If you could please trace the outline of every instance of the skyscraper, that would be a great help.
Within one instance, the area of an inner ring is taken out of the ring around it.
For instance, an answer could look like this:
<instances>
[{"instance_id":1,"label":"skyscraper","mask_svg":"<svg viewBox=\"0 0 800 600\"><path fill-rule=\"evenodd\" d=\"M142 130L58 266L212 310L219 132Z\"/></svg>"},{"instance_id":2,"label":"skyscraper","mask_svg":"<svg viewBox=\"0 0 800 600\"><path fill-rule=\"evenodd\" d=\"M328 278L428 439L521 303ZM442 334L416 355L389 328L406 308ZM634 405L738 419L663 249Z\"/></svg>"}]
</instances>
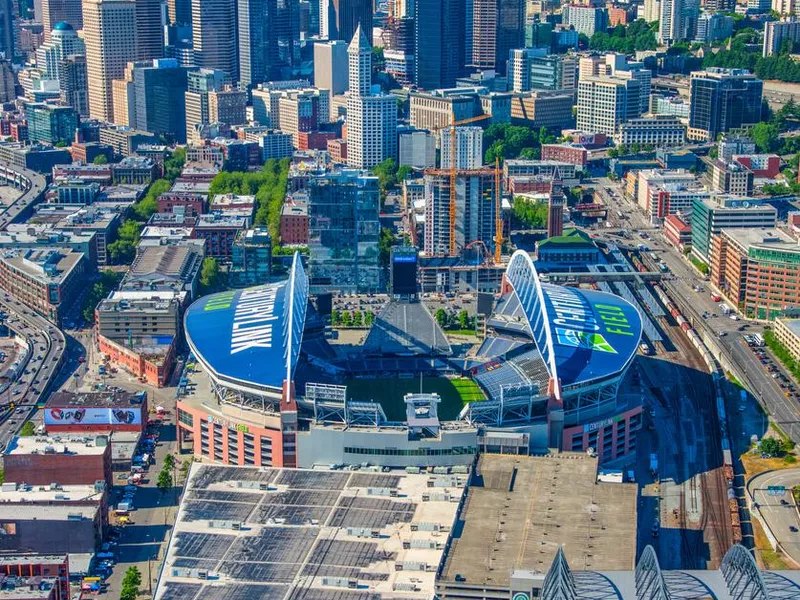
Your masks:
<instances>
[{"instance_id":1,"label":"skyscraper","mask_svg":"<svg viewBox=\"0 0 800 600\"><path fill-rule=\"evenodd\" d=\"M75 108L75 109L81 117L89 115L88 98L88 90L87 67L85 55L73 55L63 60L59 69L60 73L59 79L60 97L64 103Z\"/></svg>"},{"instance_id":2,"label":"skyscraper","mask_svg":"<svg viewBox=\"0 0 800 600\"><path fill-rule=\"evenodd\" d=\"M483 129L477 126L455 127L456 139L455 151L457 169L473 169L480 168L483 164ZM451 169L452 162L451 157L452 151L451 128L445 128L440 131L441 163L441 169Z\"/></svg>"},{"instance_id":3,"label":"skyscraper","mask_svg":"<svg viewBox=\"0 0 800 600\"><path fill-rule=\"evenodd\" d=\"M36 50L36 63L38 68L44 71L45 76L49 79L59 79L61 62L67 57L75 55L85 55L85 46L83 40L79 38L74 28L69 23L61 22L56 24L51 33L50 42L44 44Z\"/></svg>"},{"instance_id":4,"label":"skyscraper","mask_svg":"<svg viewBox=\"0 0 800 600\"><path fill-rule=\"evenodd\" d=\"M184 95L186 119L186 131L187 139L190 143L198 140L195 136L197 126L210 124L209 93L223 88L228 75L221 71L209 69L200 69L188 73L187 80L187 90Z\"/></svg>"},{"instance_id":5,"label":"skyscraper","mask_svg":"<svg viewBox=\"0 0 800 600\"><path fill-rule=\"evenodd\" d=\"M464 0L415 0L415 56L420 59L415 61L415 84L421 88L427 90L454 87L456 79L461 73L465 64L464 25Z\"/></svg>"},{"instance_id":6,"label":"skyscraper","mask_svg":"<svg viewBox=\"0 0 800 600\"><path fill-rule=\"evenodd\" d=\"M237 32L235 0L192 0L192 25L193 43L196 63L198 67L222 70L228 74L231 81L238 81Z\"/></svg>"},{"instance_id":7,"label":"skyscraper","mask_svg":"<svg viewBox=\"0 0 800 600\"><path fill-rule=\"evenodd\" d=\"M240 82L245 85L254 85L273 79L283 79L291 76L291 72L284 72L284 69L296 66L299 62L299 9L297 0L238 0Z\"/></svg>"},{"instance_id":8,"label":"skyscraper","mask_svg":"<svg viewBox=\"0 0 800 600\"><path fill-rule=\"evenodd\" d=\"M192 21L192 11L191 0L168 0L168 16L171 24L189 25Z\"/></svg>"},{"instance_id":9,"label":"skyscraper","mask_svg":"<svg viewBox=\"0 0 800 600\"><path fill-rule=\"evenodd\" d=\"M711 141L716 140L718 134L751 126L761 121L761 113L763 82L746 70L738 69L709 68L705 71L691 73L690 84L690 108L689 123L687 135L691 140Z\"/></svg>"},{"instance_id":10,"label":"skyscraper","mask_svg":"<svg viewBox=\"0 0 800 600\"><path fill-rule=\"evenodd\" d=\"M347 43L340 40L325 42L318 42L314 44L314 86L323 89L328 89L332 95L339 95L344 93L348 86L348 64Z\"/></svg>"},{"instance_id":11,"label":"skyscraper","mask_svg":"<svg viewBox=\"0 0 800 600\"><path fill-rule=\"evenodd\" d=\"M7 60L13 60L15 49L15 37L20 34L15 22L18 17L17 3L13 0L0 0L0 52Z\"/></svg>"},{"instance_id":12,"label":"skyscraper","mask_svg":"<svg viewBox=\"0 0 800 600\"><path fill-rule=\"evenodd\" d=\"M361 25L368 42L372 45L373 0L321 0L320 4L321 16L321 34L331 40L341 40L348 41L352 39L358 26Z\"/></svg>"},{"instance_id":13,"label":"skyscraper","mask_svg":"<svg viewBox=\"0 0 800 600\"><path fill-rule=\"evenodd\" d=\"M186 142L186 120L184 94L187 90L187 68L178 66L176 59L154 60L150 66L134 68L133 73L135 120L130 124L137 129L165 136L179 143Z\"/></svg>"},{"instance_id":14,"label":"skyscraper","mask_svg":"<svg viewBox=\"0 0 800 600\"><path fill-rule=\"evenodd\" d=\"M65 22L72 26L76 30L83 29L83 10L80 0L42 0L41 7L41 20L43 27L43 32L44 42L48 43L51 37L51 33L58 23Z\"/></svg>"},{"instance_id":15,"label":"skyscraper","mask_svg":"<svg viewBox=\"0 0 800 600\"><path fill-rule=\"evenodd\" d=\"M676 42L694 39L697 25L697 20L699 13L699 0L661 0L659 37L661 43L670 45Z\"/></svg>"},{"instance_id":16,"label":"skyscraper","mask_svg":"<svg viewBox=\"0 0 800 600\"><path fill-rule=\"evenodd\" d=\"M136 29L137 60L149 60L161 58L164 52L164 30L162 20L162 0L135 0L136 8L136 19L135 23Z\"/></svg>"},{"instance_id":17,"label":"skyscraper","mask_svg":"<svg viewBox=\"0 0 800 600\"><path fill-rule=\"evenodd\" d=\"M349 63L349 95L347 101L347 165L362 169L371 168L386 159L397 157L397 102L395 96L371 91L371 68L372 48L359 24L348 49Z\"/></svg>"},{"instance_id":18,"label":"skyscraper","mask_svg":"<svg viewBox=\"0 0 800 600\"><path fill-rule=\"evenodd\" d=\"M135 59L136 51L135 29L134 25L136 8L134 0L84 0L83 6L84 24L84 35L86 50L87 78L93 83L89 88L89 113L91 117L106 121L110 120L113 114L112 101L112 81L123 77L127 63Z\"/></svg>"},{"instance_id":19,"label":"skyscraper","mask_svg":"<svg viewBox=\"0 0 800 600\"><path fill-rule=\"evenodd\" d=\"M521 48L524 44L524 29L525 17L523 0L466 0L471 4L472 10L471 61L468 57L468 64L478 69L493 69L505 75L509 51L514 48Z\"/></svg>"}]
</instances>

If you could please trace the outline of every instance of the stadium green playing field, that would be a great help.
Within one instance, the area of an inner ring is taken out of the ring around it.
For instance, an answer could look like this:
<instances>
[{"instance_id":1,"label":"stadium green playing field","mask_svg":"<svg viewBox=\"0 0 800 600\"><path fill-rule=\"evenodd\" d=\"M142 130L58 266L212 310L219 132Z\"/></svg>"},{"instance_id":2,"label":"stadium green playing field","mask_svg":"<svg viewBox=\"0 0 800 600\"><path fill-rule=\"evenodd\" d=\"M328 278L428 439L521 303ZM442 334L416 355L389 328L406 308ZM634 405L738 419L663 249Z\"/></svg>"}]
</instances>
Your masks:
<instances>
[{"instance_id":1,"label":"stadium green playing field","mask_svg":"<svg viewBox=\"0 0 800 600\"><path fill-rule=\"evenodd\" d=\"M405 412L404 395L408 393L417 393L421 390L419 377L406 379L396 378L352 379L346 381L348 399L363 401L376 401L381 403L388 419L392 421L405 421ZM438 377L422 378L422 391L426 393L438 393L442 399L439 408L439 417L443 420L452 420L456 418L465 404L469 402L484 400L485 396L476 383L469 379L463 378L454 380Z\"/></svg>"}]
</instances>

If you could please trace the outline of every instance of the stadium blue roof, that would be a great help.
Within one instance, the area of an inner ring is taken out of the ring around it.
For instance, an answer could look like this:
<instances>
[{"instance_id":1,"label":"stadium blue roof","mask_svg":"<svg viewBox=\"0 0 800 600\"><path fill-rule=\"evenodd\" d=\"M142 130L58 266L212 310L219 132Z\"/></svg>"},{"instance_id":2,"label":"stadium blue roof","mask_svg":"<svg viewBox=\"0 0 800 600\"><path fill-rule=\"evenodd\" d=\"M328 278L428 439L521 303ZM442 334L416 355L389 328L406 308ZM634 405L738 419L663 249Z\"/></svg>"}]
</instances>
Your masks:
<instances>
[{"instance_id":1,"label":"stadium blue roof","mask_svg":"<svg viewBox=\"0 0 800 600\"><path fill-rule=\"evenodd\" d=\"M635 354L640 342L642 327L641 317L636 307L620 297L608 293L541 283L530 256L522 251L516 251L509 263L506 275L516 294L535 343L543 358L551 377L555 377L561 387L568 386L610 376L623 370Z\"/></svg>"},{"instance_id":2,"label":"stadium blue roof","mask_svg":"<svg viewBox=\"0 0 800 600\"><path fill-rule=\"evenodd\" d=\"M286 281L244 289L228 291L207 296L193 303L186 312L184 319L187 341L196 357L221 383L251 391L280 391L287 376L287 357L290 377L293 373L300 346L307 305L307 280L296 256L292 274ZM290 325L294 332L290 336Z\"/></svg>"},{"instance_id":3,"label":"stadium blue roof","mask_svg":"<svg viewBox=\"0 0 800 600\"><path fill-rule=\"evenodd\" d=\"M567 386L607 376L621 371L636 352L640 341L642 327L641 318L636 308L625 300L615 295L597 291L543 284L542 288L550 323L557 371L563 386Z\"/></svg>"}]
</instances>

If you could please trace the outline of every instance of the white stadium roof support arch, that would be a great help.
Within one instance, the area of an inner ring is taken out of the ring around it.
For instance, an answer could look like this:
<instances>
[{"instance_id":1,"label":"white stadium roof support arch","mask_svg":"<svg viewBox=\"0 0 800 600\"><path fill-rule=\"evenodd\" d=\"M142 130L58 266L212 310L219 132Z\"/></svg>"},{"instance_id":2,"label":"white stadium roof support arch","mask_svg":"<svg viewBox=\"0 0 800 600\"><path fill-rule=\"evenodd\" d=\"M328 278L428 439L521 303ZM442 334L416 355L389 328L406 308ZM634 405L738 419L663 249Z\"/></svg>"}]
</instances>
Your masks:
<instances>
[{"instance_id":1,"label":"white stadium roof support arch","mask_svg":"<svg viewBox=\"0 0 800 600\"><path fill-rule=\"evenodd\" d=\"M309 281L303 267L300 252L294 253L289 282L289 300L287 304L288 318L284 320L285 332L288 341L285 346L286 378L287 383L292 381L294 370L301 346L309 294Z\"/></svg>"},{"instance_id":2,"label":"white stadium roof support arch","mask_svg":"<svg viewBox=\"0 0 800 600\"><path fill-rule=\"evenodd\" d=\"M512 256L506 270L506 277L516 294L524 313L530 333L539 352L543 358L553 384L553 393L557 399L561 401L561 392L557 368L556 355L553 343L551 326L547 312L541 283L537 271L531 258L527 252L518 249Z\"/></svg>"}]
</instances>

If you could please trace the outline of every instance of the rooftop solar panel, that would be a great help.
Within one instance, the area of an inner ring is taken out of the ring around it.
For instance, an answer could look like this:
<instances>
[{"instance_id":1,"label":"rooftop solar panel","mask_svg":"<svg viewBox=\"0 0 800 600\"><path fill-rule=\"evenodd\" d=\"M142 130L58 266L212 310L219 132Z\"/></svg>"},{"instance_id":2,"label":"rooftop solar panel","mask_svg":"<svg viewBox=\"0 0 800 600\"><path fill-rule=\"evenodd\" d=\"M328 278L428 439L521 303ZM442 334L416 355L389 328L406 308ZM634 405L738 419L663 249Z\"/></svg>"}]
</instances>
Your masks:
<instances>
[{"instance_id":1,"label":"rooftop solar panel","mask_svg":"<svg viewBox=\"0 0 800 600\"><path fill-rule=\"evenodd\" d=\"M271 493L262 496L263 500L262 505L270 504L271 505L279 504L286 505L311 506L320 506L333 507L337 502L340 495L339 491L307 490L290 490L285 492Z\"/></svg>"},{"instance_id":2,"label":"rooftop solar panel","mask_svg":"<svg viewBox=\"0 0 800 600\"><path fill-rule=\"evenodd\" d=\"M342 490L350 477L349 473L305 471L299 471L283 470L280 474L276 481L276 484L287 485L293 488L311 490L315 489L334 490Z\"/></svg>"},{"instance_id":3,"label":"rooftop solar panel","mask_svg":"<svg viewBox=\"0 0 800 600\"><path fill-rule=\"evenodd\" d=\"M168 582L165 586L165 591L160 597L161 600L193 600L203 586L199 584L175 582Z\"/></svg>"},{"instance_id":4,"label":"rooftop solar panel","mask_svg":"<svg viewBox=\"0 0 800 600\"><path fill-rule=\"evenodd\" d=\"M275 476L277 471L273 469L254 469L209 465L204 465L199 468L197 473L192 478L191 487L196 490L201 489L205 489L216 483L231 481L247 481L270 482Z\"/></svg>"},{"instance_id":5,"label":"rooftop solar panel","mask_svg":"<svg viewBox=\"0 0 800 600\"><path fill-rule=\"evenodd\" d=\"M365 488L387 488L396 489L401 481L401 477L393 475L389 475L365 473L354 473L351 477L347 485L348 488L362 487Z\"/></svg>"},{"instance_id":6,"label":"rooftop solar panel","mask_svg":"<svg viewBox=\"0 0 800 600\"><path fill-rule=\"evenodd\" d=\"M404 511L378 511L347 508L337 508L329 522L328 525L332 527L353 527L360 528L381 529L394 524L411 522L414 514L414 510Z\"/></svg>"},{"instance_id":7,"label":"rooftop solar panel","mask_svg":"<svg viewBox=\"0 0 800 600\"><path fill-rule=\"evenodd\" d=\"M184 521L212 520L235 521L246 521L248 517L254 508L254 505L241 503L212 502L208 501L198 501L189 500L184 503L183 516Z\"/></svg>"},{"instance_id":8,"label":"rooftop solar panel","mask_svg":"<svg viewBox=\"0 0 800 600\"><path fill-rule=\"evenodd\" d=\"M241 584L231 584L222 586L206 586L203 590L201 596L202 600L281 600L287 592L287 586L273 585Z\"/></svg>"},{"instance_id":9,"label":"rooftop solar panel","mask_svg":"<svg viewBox=\"0 0 800 600\"><path fill-rule=\"evenodd\" d=\"M259 502L263 499L264 495L260 493L254 493L230 491L191 490L190 490L185 499L194 500L209 500L223 502L231 502L255 504Z\"/></svg>"},{"instance_id":10,"label":"rooftop solar panel","mask_svg":"<svg viewBox=\"0 0 800 600\"><path fill-rule=\"evenodd\" d=\"M318 528L310 528L267 527L256 536L240 537L234 544L225 559L235 561L260 562L302 562L312 545L318 532Z\"/></svg>"},{"instance_id":11,"label":"rooftop solar panel","mask_svg":"<svg viewBox=\"0 0 800 600\"><path fill-rule=\"evenodd\" d=\"M343 507L361 508L362 509L388 511L397 510L401 511L416 510L416 504L407 502L400 502L393 500L382 498L355 496L342 496L338 506Z\"/></svg>"},{"instance_id":12,"label":"rooftop solar panel","mask_svg":"<svg viewBox=\"0 0 800 600\"><path fill-rule=\"evenodd\" d=\"M299 570L302 565L298 563L246 562L235 562L225 561L219 568L219 572L236 580L284 583L290 583Z\"/></svg>"},{"instance_id":13,"label":"rooftop solar panel","mask_svg":"<svg viewBox=\"0 0 800 600\"><path fill-rule=\"evenodd\" d=\"M331 512L332 508L307 506L273 505L259 507L248 519L248 523L271 524L300 525L317 525L324 524Z\"/></svg>"},{"instance_id":14,"label":"rooftop solar panel","mask_svg":"<svg viewBox=\"0 0 800 600\"><path fill-rule=\"evenodd\" d=\"M320 564L353 567L367 567L371 564L381 561L394 560L397 554L381 551L377 543L367 542L359 542L340 540L323 539L318 541L308 560L309 564Z\"/></svg>"},{"instance_id":15,"label":"rooftop solar panel","mask_svg":"<svg viewBox=\"0 0 800 600\"><path fill-rule=\"evenodd\" d=\"M217 534L186 532L178 532L175 536L174 545L176 556L192 558L212 558L221 559L236 538L234 536Z\"/></svg>"}]
</instances>

